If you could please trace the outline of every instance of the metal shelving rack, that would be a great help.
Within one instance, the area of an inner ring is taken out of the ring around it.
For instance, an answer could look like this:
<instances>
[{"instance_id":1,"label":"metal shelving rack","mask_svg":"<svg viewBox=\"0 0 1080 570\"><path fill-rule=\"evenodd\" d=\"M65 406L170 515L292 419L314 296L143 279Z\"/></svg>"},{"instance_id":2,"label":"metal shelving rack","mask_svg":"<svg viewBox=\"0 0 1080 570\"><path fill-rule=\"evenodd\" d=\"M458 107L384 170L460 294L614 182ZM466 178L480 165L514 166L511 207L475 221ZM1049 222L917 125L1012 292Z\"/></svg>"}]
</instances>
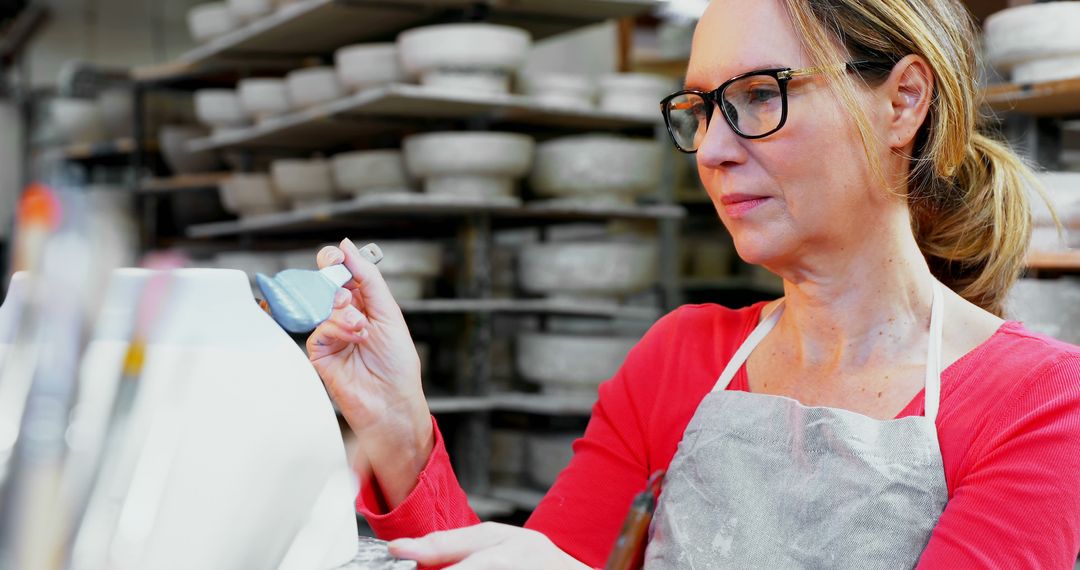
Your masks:
<instances>
[{"instance_id":1,"label":"metal shelving rack","mask_svg":"<svg viewBox=\"0 0 1080 570\"><path fill-rule=\"evenodd\" d=\"M402 225L422 220L426 230L435 225L454 234L461 258L454 298L402 302L407 318L461 318L460 334L468 361L449 387L453 396L431 398L432 412L453 421L455 429L447 444L461 482L481 516L498 516L535 507L536 490L491 488L488 473L488 442L492 412L588 417L593 399L553 397L539 394L497 393L492 389L491 351L494 318L501 315L575 316L653 320L678 304L681 297L674 272L678 220L686 213L673 203L673 188L661 187L656 204L643 206L589 207L546 206L513 199L469 203L426 197L372 197L295 211L187 227L185 238L194 242L216 240L249 248L257 242L338 237L343 230L400 230ZM245 76L279 74L310 60L326 60L335 48L354 43L391 40L403 29L432 23L480 20L526 28L538 39L605 20L636 14L656 5L654 0L336 0L308 0L258 20L184 54L174 62L134 70L135 141L144 140L143 103L148 92L161 89L184 90L232 83ZM662 133L655 122L630 116L545 108L520 95L451 95L413 85L393 85L364 91L233 133L192 141L192 149L228 150L239 154L248 165L260 154L283 155L334 151L365 137L399 141L401 135L433 128L504 129L548 135L601 130L656 137ZM607 221L616 219L653 221L658 225L663 263L658 291L661 306L643 307L493 297L492 272L493 233L500 228L545 227L570 221ZM146 203L143 217L152 237L157 201L176 193L214 186L222 174L142 180L137 189ZM145 169L145 148L133 152L133 167L141 174Z\"/></svg>"}]
</instances>

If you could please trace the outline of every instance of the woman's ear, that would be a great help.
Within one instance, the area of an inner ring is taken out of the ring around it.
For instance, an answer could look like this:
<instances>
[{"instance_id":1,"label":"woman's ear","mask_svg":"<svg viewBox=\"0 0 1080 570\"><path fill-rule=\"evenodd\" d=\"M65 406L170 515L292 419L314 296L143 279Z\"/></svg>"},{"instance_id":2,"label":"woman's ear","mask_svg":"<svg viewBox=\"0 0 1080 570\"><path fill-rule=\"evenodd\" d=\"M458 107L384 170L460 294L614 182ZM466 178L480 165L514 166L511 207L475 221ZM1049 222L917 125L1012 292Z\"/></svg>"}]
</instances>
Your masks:
<instances>
[{"instance_id":1,"label":"woman's ear","mask_svg":"<svg viewBox=\"0 0 1080 570\"><path fill-rule=\"evenodd\" d=\"M927 61L918 55L908 55L897 62L884 85L891 104L891 112L889 124L889 147L896 149L903 149L909 145L913 146L916 135L926 119L930 104L934 96L934 76Z\"/></svg>"}]
</instances>

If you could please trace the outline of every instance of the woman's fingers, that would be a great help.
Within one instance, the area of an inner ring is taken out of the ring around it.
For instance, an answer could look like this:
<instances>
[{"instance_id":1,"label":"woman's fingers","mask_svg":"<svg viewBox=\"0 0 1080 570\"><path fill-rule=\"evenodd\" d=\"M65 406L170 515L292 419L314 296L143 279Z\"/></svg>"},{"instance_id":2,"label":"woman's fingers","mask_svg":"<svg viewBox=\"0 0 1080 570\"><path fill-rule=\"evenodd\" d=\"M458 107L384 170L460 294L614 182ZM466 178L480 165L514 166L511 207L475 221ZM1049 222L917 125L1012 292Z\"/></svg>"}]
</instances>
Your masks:
<instances>
[{"instance_id":1,"label":"woman's fingers","mask_svg":"<svg viewBox=\"0 0 1080 570\"><path fill-rule=\"evenodd\" d=\"M364 332L370 323L368 319L364 314L351 304L346 304L343 308L334 310L328 320L336 324L343 330L358 334Z\"/></svg>"},{"instance_id":2,"label":"woman's fingers","mask_svg":"<svg viewBox=\"0 0 1080 570\"><path fill-rule=\"evenodd\" d=\"M479 551L494 547L511 536L515 527L490 523L483 523L478 525L446 531L435 532L421 538L396 540L389 543L390 554L396 557L414 560L423 566L434 566L456 563Z\"/></svg>"},{"instance_id":3,"label":"woman's fingers","mask_svg":"<svg viewBox=\"0 0 1080 570\"><path fill-rule=\"evenodd\" d=\"M310 358L314 360L339 351L349 345L364 341L367 336L366 331L358 332L344 328L335 322L328 320L319 325L308 338L306 345Z\"/></svg>"}]
</instances>

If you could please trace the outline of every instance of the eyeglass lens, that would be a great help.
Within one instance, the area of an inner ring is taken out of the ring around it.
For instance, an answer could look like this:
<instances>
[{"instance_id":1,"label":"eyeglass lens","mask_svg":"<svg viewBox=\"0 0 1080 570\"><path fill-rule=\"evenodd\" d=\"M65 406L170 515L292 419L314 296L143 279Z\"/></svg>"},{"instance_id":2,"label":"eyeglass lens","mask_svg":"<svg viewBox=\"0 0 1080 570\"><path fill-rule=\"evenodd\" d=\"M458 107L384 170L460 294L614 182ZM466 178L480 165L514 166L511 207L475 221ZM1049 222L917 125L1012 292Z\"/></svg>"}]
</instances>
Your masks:
<instances>
[{"instance_id":1,"label":"eyeglass lens","mask_svg":"<svg viewBox=\"0 0 1080 570\"><path fill-rule=\"evenodd\" d=\"M720 95L720 108L731 126L740 134L751 137L764 135L776 129L782 120L783 105L781 88L777 79L767 75L752 75L738 80L728 85ZM676 142L684 151L696 151L704 138L708 124L707 103L701 95L685 93L671 99L667 105L666 113L672 135Z\"/></svg>"}]
</instances>

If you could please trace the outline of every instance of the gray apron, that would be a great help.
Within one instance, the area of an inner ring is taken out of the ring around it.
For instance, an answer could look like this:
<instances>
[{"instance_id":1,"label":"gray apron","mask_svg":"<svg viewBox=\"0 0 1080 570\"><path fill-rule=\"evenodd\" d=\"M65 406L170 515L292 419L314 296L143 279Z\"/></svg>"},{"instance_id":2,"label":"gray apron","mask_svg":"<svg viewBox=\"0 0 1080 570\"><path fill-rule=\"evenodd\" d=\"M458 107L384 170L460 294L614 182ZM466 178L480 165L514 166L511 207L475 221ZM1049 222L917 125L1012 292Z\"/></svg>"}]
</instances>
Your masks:
<instances>
[{"instance_id":1,"label":"gray apron","mask_svg":"<svg viewBox=\"0 0 1080 570\"><path fill-rule=\"evenodd\" d=\"M934 283L925 389L925 415L882 421L842 409L805 406L787 397L725 390L756 345L773 329L783 311L783 301L750 335L729 362L712 391L702 401L687 428L670 465L652 524L645 562L645 569L761 569L816 568L898 569L915 567L947 502L947 488L935 424L939 404L943 302L939 283Z\"/></svg>"}]
</instances>

